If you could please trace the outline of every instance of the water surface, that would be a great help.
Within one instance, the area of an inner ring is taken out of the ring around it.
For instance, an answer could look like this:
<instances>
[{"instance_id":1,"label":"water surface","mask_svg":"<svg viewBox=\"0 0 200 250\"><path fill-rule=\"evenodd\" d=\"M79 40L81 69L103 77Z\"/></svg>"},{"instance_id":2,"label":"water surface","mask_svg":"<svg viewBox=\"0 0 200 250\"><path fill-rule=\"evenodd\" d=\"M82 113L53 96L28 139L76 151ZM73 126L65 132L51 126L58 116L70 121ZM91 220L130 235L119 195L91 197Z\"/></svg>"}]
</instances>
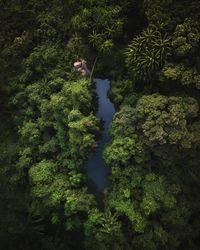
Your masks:
<instances>
[{"instance_id":1,"label":"water surface","mask_svg":"<svg viewBox=\"0 0 200 250\"><path fill-rule=\"evenodd\" d=\"M105 144L107 143L109 139L108 130L110 124L112 120L113 114L115 113L115 109L113 104L111 102L107 96L108 91L110 87L110 82L107 80L95 79L96 93L97 93L98 101L98 111L96 115L99 118L103 120L104 124L102 132L102 137L98 142L97 140L98 147L95 152L88 160L86 163L86 171L88 176L91 180L94 184L95 183L98 191L103 191L105 187L110 187L111 183L109 179L107 178L110 172L110 170L108 166L106 166L103 160L103 152Z\"/></svg>"}]
</instances>

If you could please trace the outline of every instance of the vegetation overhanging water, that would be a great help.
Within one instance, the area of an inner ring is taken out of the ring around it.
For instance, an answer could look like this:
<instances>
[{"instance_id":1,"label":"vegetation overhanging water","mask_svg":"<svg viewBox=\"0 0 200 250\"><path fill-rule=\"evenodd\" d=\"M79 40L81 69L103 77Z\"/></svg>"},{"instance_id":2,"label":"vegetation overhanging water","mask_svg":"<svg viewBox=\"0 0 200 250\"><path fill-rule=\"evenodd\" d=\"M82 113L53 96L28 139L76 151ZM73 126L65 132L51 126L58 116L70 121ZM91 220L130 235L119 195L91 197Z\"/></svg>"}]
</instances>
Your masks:
<instances>
[{"instance_id":1,"label":"vegetation overhanging water","mask_svg":"<svg viewBox=\"0 0 200 250\"><path fill-rule=\"evenodd\" d=\"M109 167L105 165L105 163L103 159L103 151L106 143L108 142L109 138L109 134L108 132L110 123L111 123L114 112L115 114L115 110L114 106L108 97L107 94L110 87L110 82L107 80L95 79L96 92L98 100L98 110L96 116L102 120L103 122L103 126L102 135L99 141L97 141L98 147L95 152L96 153L92 154L88 160L85 165L88 177L89 177L96 186L98 191L103 191L105 187L110 187L111 183L109 179L108 178L110 171Z\"/></svg>"},{"instance_id":2,"label":"vegetation overhanging water","mask_svg":"<svg viewBox=\"0 0 200 250\"><path fill-rule=\"evenodd\" d=\"M69 0L0 0L0 21L1 25L0 40L0 185L0 249L5 250L166 250L200 250L200 245L200 94L200 0L123 0L102 1L88 0L81 1ZM85 63L83 57L91 68L91 75L111 78L109 95L116 109L108 134L109 120L111 116L106 94L109 87L108 81L98 80L96 84L101 107L96 115L97 101L94 94L94 83L86 75L90 72L79 67ZM105 120L101 139L97 139L103 126L99 119ZM75 60L79 60L76 70L72 67ZM93 153L85 168L85 162L90 156ZM94 183L89 183L87 174Z\"/></svg>"}]
</instances>

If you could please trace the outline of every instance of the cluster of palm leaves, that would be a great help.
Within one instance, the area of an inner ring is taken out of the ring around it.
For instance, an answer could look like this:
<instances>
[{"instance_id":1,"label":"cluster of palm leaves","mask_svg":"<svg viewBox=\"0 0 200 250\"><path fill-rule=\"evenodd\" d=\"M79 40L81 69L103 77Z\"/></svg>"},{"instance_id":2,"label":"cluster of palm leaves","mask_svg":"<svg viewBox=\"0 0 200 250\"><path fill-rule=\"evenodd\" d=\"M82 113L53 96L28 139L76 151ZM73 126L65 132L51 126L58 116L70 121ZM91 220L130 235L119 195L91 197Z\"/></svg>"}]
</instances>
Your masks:
<instances>
[{"instance_id":1,"label":"cluster of palm leaves","mask_svg":"<svg viewBox=\"0 0 200 250\"><path fill-rule=\"evenodd\" d=\"M164 37L156 28L152 27L148 28L135 38L132 41L128 47L125 51L126 64L130 72L134 77L135 79L140 80L144 80L146 81L152 79L152 77L163 65L167 57L170 53L171 49L170 42L170 38L165 35Z\"/></svg>"}]
</instances>

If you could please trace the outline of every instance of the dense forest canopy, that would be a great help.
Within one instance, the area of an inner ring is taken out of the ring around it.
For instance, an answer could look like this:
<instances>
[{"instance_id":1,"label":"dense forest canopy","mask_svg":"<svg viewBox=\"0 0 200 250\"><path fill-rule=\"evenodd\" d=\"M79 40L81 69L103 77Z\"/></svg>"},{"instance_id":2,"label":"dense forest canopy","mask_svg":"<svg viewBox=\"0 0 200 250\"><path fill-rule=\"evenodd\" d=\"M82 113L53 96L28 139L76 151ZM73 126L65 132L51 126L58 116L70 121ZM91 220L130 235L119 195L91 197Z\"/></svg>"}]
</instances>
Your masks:
<instances>
[{"instance_id":1,"label":"dense forest canopy","mask_svg":"<svg viewBox=\"0 0 200 250\"><path fill-rule=\"evenodd\" d=\"M98 0L42 0L0 0L0 163L0 249L7 250L55 250L83 250L177 250L196 250L200 249L200 116L200 0ZM104 150L104 159L111 172L112 187L105 189L100 199L95 196L88 184L88 179L84 167L84 163L97 147L97 142L102 126L101 121L95 116L97 105L94 85L89 76L80 76L73 68L74 61L84 57L91 69L96 59L94 75L111 79L109 95L117 110L109 130L110 140Z\"/></svg>"}]
</instances>

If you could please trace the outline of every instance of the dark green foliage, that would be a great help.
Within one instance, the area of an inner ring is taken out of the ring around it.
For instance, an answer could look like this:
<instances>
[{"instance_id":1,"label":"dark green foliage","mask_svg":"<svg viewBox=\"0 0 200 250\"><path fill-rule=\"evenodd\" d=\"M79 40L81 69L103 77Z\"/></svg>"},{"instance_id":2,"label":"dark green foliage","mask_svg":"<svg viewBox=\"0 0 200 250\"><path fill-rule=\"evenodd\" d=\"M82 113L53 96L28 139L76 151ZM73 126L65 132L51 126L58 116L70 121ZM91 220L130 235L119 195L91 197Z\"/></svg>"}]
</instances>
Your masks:
<instances>
[{"instance_id":1,"label":"dark green foliage","mask_svg":"<svg viewBox=\"0 0 200 250\"><path fill-rule=\"evenodd\" d=\"M162 71L161 80L168 80L180 83L184 86L194 87L198 89L200 89L200 75L199 71L195 68L191 68L184 65L184 64L168 63L170 64L166 64Z\"/></svg>"},{"instance_id":2,"label":"dark green foliage","mask_svg":"<svg viewBox=\"0 0 200 250\"><path fill-rule=\"evenodd\" d=\"M85 6L82 6L77 14L73 16L72 21L72 26L74 30L79 33L84 35L88 42L100 53L104 53L108 52L112 50L114 45L114 39L118 38L122 34L122 30L124 22L125 21L121 14L123 10L124 6L116 3L110 4L106 0L102 0L97 5L95 1L86 1Z\"/></svg>"},{"instance_id":3,"label":"dark green foliage","mask_svg":"<svg viewBox=\"0 0 200 250\"><path fill-rule=\"evenodd\" d=\"M126 64L128 69L132 75L134 80L150 80L154 75L163 65L167 56L170 52L170 42L169 38L165 36L163 37L159 31L153 28L147 28L147 30L143 31L142 34L135 38L133 40L126 50L125 54L126 58Z\"/></svg>"},{"instance_id":4,"label":"dark green foliage","mask_svg":"<svg viewBox=\"0 0 200 250\"><path fill-rule=\"evenodd\" d=\"M94 134L98 129L97 125L99 121L91 114L89 114L92 97L89 91L90 87L89 81L85 79L74 82L67 81L62 78L56 78L53 80L47 81L43 80L39 80L34 83L27 86L18 98L23 97L24 103L28 105L23 108L23 123L19 128L20 142L20 147L18 167L24 171L28 168L31 181L32 179L32 193L33 197L32 212L42 216L51 214L50 218L53 224L61 223L65 224L66 229L70 229L81 225L80 219L75 213L87 211L93 203L93 197L87 193L86 188L81 188L84 182L83 174L81 170L81 167L86 156L92 150L95 145ZM48 64L49 57L44 57ZM71 216L75 217L74 221L69 217ZM65 216L69 219L64 220ZM59 212L63 209L63 213Z\"/></svg>"},{"instance_id":5,"label":"dark green foliage","mask_svg":"<svg viewBox=\"0 0 200 250\"><path fill-rule=\"evenodd\" d=\"M139 98L135 107L127 106L123 106L120 111L115 116L111 128L112 141L108 145L105 150L104 155L106 163L112 167L113 190L107 197L107 205L115 211L119 217L119 222L124 223L123 217L125 217L128 224L132 231L128 233L126 229L123 232L124 236L132 247L138 249L168 249L169 245L172 249L178 248L186 235L185 226L193 230L193 225L188 225L188 221L192 218L192 210L191 205L188 201L188 194L184 193L180 196L181 191L185 190L187 184L182 179L184 175L178 170L182 158L184 157L185 161L181 171L188 175L190 171L188 167L194 169L197 167L198 163L191 164L192 157L191 153L191 149L199 148L200 144L199 137L199 122L192 122L193 118L197 117L198 113L198 105L195 99L191 98L173 97L167 97L156 94ZM199 162L199 157L195 156L195 160ZM175 230L177 228L181 229L181 232ZM129 240L133 237L133 241Z\"/></svg>"},{"instance_id":6,"label":"dark green foliage","mask_svg":"<svg viewBox=\"0 0 200 250\"><path fill-rule=\"evenodd\" d=\"M104 152L104 157L107 164L112 167L113 190L106 196L106 206L116 215L121 226L121 233L126 244L126 249L198 249L199 226L200 219L198 215L199 209L195 203L199 204L199 195L196 191L199 187L199 160L198 151L200 146L199 133L199 103L198 99L199 79L199 38L198 1L188 2L188 9L184 12L179 3L175 1L145 1L145 9L149 23L148 28L136 37L132 41L126 50L125 55L127 67L133 80L127 85L127 81L121 80L112 83L111 96L119 108L119 112L115 114L110 130L112 139L108 144ZM144 95L157 91L165 92L165 96L158 93ZM148 55L155 59L148 63ZM120 237L114 239L121 245ZM148 87L140 88L141 82ZM163 46L156 47L160 40ZM191 89L190 96L186 88ZM162 48L162 52L158 49Z\"/></svg>"},{"instance_id":7,"label":"dark green foliage","mask_svg":"<svg viewBox=\"0 0 200 250\"><path fill-rule=\"evenodd\" d=\"M86 178L82 168L84 161L93 150L96 145L95 136L99 129L98 119L92 114L94 109L91 105L93 100L92 85L88 79L78 79L72 70L72 60L78 55L73 53L77 45L72 44L72 40L66 41L66 31L71 23L65 24L64 8L68 7L57 2L51 4L30 1L26 3L7 4L7 14L2 12L2 18L6 19L16 11L27 13L31 10L30 21L29 25L20 18L16 21L9 20L15 31L15 35L9 25L2 27L3 31L1 41L4 47L1 52L2 58L1 64L4 71L1 75L1 94L4 98L2 109L1 121L9 128L9 139L3 138L4 142L1 146L2 150L2 165L0 178L4 181L0 206L4 220L1 220L0 248L9 249L62 249L71 246L78 246L79 242L71 244L70 237L63 239L63 243L57 243L63 236L63 232L81 228L89 210L95 204L93 195L87 193ZM9 114L9 120L4 118Z\"/></svg>"},{"instance_id":8,"label":"dark green foliage","mask_svg":"<svg viewBox=\"0 0 200 250\"><path fill-rule=\"evenodd\" d=\"M200 39L200 35L199 31L198 22L196 22L191 19L185 19L184 23L179 25L177 25L176 29L172 38L172 46L174 50L176 55L182 57L187 57L197 52Z\"/></svg>"},{"instance_id":9,"label":"dark green foliage","mask_svg":"<svg viewBox=\"0 0 200 250\"><path fill-rule=\"evenodd\" d=\"M200 181L200 121L199 117L200 61L200 4L198 0L149 0L139 1L99 0L71 1L55 0L48 1L30 0L24 1L0 0L0 21L1 25L0 40L0 152L0 180L1 184L0 203L0 250L36 250L34 249L63 250L83 249L88 250L169 250L198 250L200 233L200 198L199 193ZM117 110L110 128L111 138L104 151L104 159L111 171L112 187L102 194L103 198L99 205L88 189L87 177L84 168L84 163L97 146L97 136L100 130L100 122L95 116L94 86L88 77L80 77L73 69L73 62L81 57L86 59L90 69L96 57L98 58L95 68L94 76L112 76L110 96Z\"/></svg>"},{"instance_id":10,"label":"dark green foliage","mask_svg":"<svg viewBox=\"0 0 200 250\"><path fill-rule=\"evenodd\" d=\"M198 22L191 19L185 19L184 23L177 26L175 31L172 37L172 44L173 52L174 56L170 58L170 62L166 63L162 71L160 79L162 82L169 81L175 82L184 86L191 87L199 89L200 87L200 66L199 59L200 37L200 33L198 25Z\"/></svg>"},{"instance_id":11,"label":"dark green foliage","mask_svg":"<svg viewBox=\"0 0 200 250\"><path fill-rule=\"evenodd\" d=\"M90 213L88 220L85 224L85 233L87 241L86 242L86 249L118 249L123 249L125 241L124 243L123 241L123 236L121 232L121 223L117 220L117 216L116 214L112 214L110 210L106 210L104 213L99 211L98 209L93 209ZM116 239L118 239L117 243Z\"/></svg>"},{"instance_id":12,"label":"dark green foliage","mask_svg":"<svg viewBox=\"0 0 200 250\"><path fill-rule=\"evenodd\" d=\"M187 0L180 1L178 0L171 0L167 1L163 0L145 0L144 3L145 13L147 17L149 24L153 24L162 29L166 32L167 31L173 31L178 23L180 23L184 21L184 19L189 17L192 18L199 19L199 13L200 7L199 2L196 0L187 1Z\"/></svg>"}]
</instances>

